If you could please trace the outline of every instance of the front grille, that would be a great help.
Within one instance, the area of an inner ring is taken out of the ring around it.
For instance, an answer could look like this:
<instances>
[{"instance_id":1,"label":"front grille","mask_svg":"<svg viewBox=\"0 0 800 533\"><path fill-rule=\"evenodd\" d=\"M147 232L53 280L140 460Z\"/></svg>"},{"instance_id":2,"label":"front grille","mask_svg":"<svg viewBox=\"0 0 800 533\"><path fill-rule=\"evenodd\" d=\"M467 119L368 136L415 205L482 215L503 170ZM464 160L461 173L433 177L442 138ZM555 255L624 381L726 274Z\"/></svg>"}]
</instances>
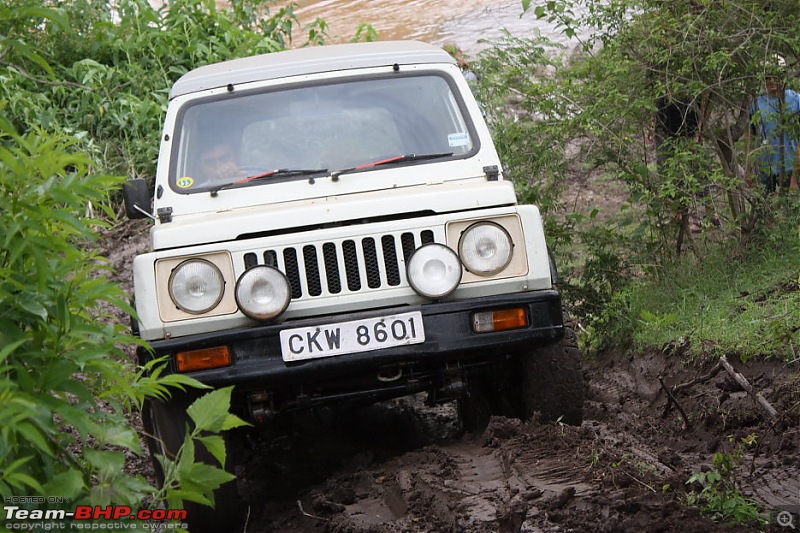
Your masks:
<instances>
[{"instance_id":1,"label":"front grille","mask_svg":"<svg viewBox=\"0 0 800 533\"><path fill-rule=\"evenodd\" d=\"M370 237L313 243L246 253L243 258L245 269L260 264L272 265L283 272L290 281L293 300L305 298L358 292L398 286L406 282L404 263L417 247L434 241L433 230L424 230L412 232L401 232Z\"/></svg>"}]
</instances>

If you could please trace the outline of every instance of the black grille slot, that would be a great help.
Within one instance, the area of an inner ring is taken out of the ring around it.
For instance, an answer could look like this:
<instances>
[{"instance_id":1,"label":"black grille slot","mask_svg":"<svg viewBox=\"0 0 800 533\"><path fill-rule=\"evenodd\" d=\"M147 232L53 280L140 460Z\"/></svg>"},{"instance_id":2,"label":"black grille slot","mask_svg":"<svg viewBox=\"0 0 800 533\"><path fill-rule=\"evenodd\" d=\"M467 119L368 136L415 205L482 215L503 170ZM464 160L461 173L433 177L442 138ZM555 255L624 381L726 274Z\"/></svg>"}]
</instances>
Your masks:
<instances>
[{"instance_id":1,"label":"black grille slot","mask_svg":"<svg viewBox=\"0 0 800 533\"><path fill-rule=\"evenodd\" d=\"M378 288L381 286L380 271L378 264L375 240L373 238L369 237L362 240L362 248L364 256L366 273L367 273L367 284L369 288Z\"/></svg>"},{"instance_id":2,"label":"black grille slot","mask_svg":"<svg viewBox=\"0 0 800 533\"><path fill-rule=\"evenodd\" d=\"M390 235L384 235L381 239L384 262L386 273L387 281L390 286L396 286L400 284L400 277L399 268L394 236Z\"/></svg>"},{"instance_id":3,"label":"black grille slot","mask_svg":"<svg viewBox=\"0 0 800 533\"><path fill-rule=\"evenodd\" d=\"M339 267L337 257L336 245L332 243L325 243L323 246L323 256L325 268L328 291L334 294L340 293L342 288L341 284Z\"/></svg>"},{"instance_id":4,"label":"black grille slot","mask_svg":"<svg viewBox=\"0 0 800 533\"><path fill-rule=\"evenodd\" d=\"M425 244L435 242L433 230L423 230L381 234L357 239L310 242L306 244L243 253L242 260L244 268L251 268L261 263L279 269L284 272L290 284L292 300L310 298L391 287L401 286L404 282L404 262L412 255L415 249Z\"/></svg>"},{"instance_id":5,"label":"black grille slot","mask_svg":"<svg viewBox=\"0 0 800 533\"><path fill-rule=\"evenodd\" d=\"M406 232L402 234L401 239L401 243L403 252L404 260L407 262L410 256L416 248L414 234Z\"/></svg>"},{"instance_id":6,"label":"black grille slot","mask_svg":"<svg viewBox=\"0 0 800 533\"><path fill-rule=\"evenodd\" d=\"M290 283L292 291L292 298L296 299L302 297L302 290L299 273L298 262L295 249L291 248L288 248L283 251L285 268L285 273Z\"/></svg>"},{"instance_id":7,"label":"black grille slot","mask_svg":"<svg viewBox=\"0 0 800 533\"><path fill-rule=\"evenodd\" d=\"M347 281L347 286L350 291L357 291L361 289L361 282L358 270L358 260L355 243L351 240L347 240L342 243L344 258L345 270Z\"/></svg>"},{"instance_id":8,"label":"black grille slot","mask_svg":"<svg viewBox=\"0 0 800 533\"><path fill-rule=\"evenodd\" d=\"M315 247L311 245L307 245L303 249L304 264L306 272L306 279L308 292L310 296L319 296L322 292L322 287L317 258L317 251Z\"/></svg>"}]
</instances>

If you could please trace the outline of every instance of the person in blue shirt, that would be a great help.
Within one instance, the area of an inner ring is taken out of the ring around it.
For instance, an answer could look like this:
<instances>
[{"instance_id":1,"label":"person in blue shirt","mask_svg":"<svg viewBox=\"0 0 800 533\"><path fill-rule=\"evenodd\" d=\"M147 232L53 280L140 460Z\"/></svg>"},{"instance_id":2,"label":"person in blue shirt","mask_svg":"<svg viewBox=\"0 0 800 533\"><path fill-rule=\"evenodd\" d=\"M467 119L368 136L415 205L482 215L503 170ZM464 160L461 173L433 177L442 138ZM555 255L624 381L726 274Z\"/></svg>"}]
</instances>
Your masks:
<instances>
[{"instance_id":1,"label":"person in blue shirt","mask_svg":"<svg viewBox=\"0 0 800 533\"><path fill-rule=\"evenodd\" d=\"M751 154L753 164L761 181L769 192L787 188L798 189L798 168L800 164L800 155L798 155L798 131L800 131L800 94L786 87L786 63L783 57L775 56L765 70L765 92L754 99L750 106L751 127L750 134L751 145L757 143Z\"/></svg>"}]
</instances>

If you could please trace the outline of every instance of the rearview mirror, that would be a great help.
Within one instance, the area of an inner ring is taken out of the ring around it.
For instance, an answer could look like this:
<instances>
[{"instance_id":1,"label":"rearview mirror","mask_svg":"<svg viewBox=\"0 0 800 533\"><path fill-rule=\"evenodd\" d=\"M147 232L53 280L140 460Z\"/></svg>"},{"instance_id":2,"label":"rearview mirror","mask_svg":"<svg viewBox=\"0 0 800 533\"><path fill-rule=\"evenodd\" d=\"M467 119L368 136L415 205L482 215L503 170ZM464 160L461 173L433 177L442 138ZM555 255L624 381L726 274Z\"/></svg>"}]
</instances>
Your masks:
<instances>
[{"instance_id":1,"label":"rearview mirror","mask_svg":"<svg viewBox=\"0 0 800 533\"><path fill-rule=\"evenodd\" d=\"M123 198L125 206L126 215L131 219L143 218L147 217L152 218L150 205L151 201L147 180L142 178L136 178L127 181L123 186Z\"/></svg>"}]
</instances>

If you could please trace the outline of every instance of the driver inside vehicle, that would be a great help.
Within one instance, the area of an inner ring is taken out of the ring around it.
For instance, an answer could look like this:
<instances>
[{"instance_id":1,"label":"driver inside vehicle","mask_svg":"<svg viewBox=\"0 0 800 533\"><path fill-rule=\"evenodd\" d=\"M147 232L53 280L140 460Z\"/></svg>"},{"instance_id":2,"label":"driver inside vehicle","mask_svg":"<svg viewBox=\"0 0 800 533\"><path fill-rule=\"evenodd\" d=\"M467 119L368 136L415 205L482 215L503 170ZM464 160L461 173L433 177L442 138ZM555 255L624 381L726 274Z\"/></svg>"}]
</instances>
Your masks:
<instances>
[{"instance_id":1,"label":"driver inside vehicle","mask_svg":"<svg viewBox=\"0 0 800 533\"><path fill-rule=\"evenodd\" d=\"M235 178L241 175L241 171L239 165L237 152L235 148L231 143L223 141L214 145L209 149L203 153L200 159L201 165L200 173L203 179L211 183L218 183Z\"/></svg>"}]
</instances>

